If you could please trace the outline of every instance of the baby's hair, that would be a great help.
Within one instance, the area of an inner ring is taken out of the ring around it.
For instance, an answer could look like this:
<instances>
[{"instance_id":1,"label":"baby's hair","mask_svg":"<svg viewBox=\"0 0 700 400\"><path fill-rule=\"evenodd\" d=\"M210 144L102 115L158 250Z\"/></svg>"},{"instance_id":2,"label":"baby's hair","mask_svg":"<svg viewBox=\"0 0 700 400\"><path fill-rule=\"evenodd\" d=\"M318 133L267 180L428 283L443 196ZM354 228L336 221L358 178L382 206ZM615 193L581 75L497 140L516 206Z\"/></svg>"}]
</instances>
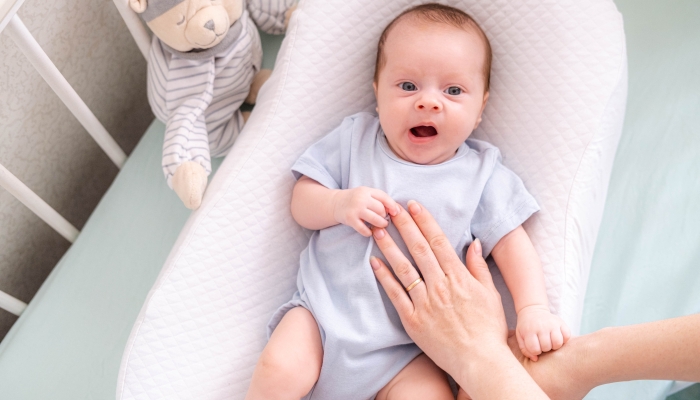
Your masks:
<instances>
[{"instance_id":1,"label":"baby's hair","mask_svg":"<svg viewBox=\"0 0 700 400\"><path fill-rule=\"evenodd\" d=\"M475 20L465 12L455 8L435 3L427 3L410 8L404 11L391 22L384 30L379 39L375 69L374 82L378 82L379 73L385 64L386 60L383 52L385 43L389 33L396 24L405 18L410 16L428 22L447 24L458 28L476 32L478 36L482 39L485 49L485 57L483 69L485 88L485 92L489 90L490 84L490 76L492 57L492 52L489 40L481 28Z\"/></svg>"}]
</instances>

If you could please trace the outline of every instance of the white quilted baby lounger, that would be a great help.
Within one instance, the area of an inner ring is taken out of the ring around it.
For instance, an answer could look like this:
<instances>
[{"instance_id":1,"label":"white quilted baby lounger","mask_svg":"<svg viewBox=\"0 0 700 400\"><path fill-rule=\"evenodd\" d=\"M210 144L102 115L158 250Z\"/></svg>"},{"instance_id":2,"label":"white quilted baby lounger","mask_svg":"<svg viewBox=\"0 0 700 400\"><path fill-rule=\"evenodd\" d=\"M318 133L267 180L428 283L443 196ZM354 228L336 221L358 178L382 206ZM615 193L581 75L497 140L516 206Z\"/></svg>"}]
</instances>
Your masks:
<instances>
[{"instance_id":1,"label":"white quilted baby lounger","mask_svg":"<svg viewBox=\"0 0 700 400\"><path fill-rule=\"evenodd\" d=\"M300 253L307 243L308 234L294 222L289 209L294 178L290 171L291 164L311 144L337 126L345 116L375 108L372 84L377 40L385 25L406 8L426 1L413 0L302 0L290 23L271 78L262 89L256 108L234 147L207 190L202 207L189 219L137 319L123 356L118 385L117 399L243 399L256 361L266 342L266 325L272 313L293 295ZM519 175L542 209L524 224L543 262L551 307L577 332L579 327L590 263L604 204L610 172L622 126L627 90L626 54L622 18L611 0L542 2L538 0L451 0L442 2L463 9L479 22L491 41L494 56L490 100L482 123L474 136L499 146L506 165Z\"/></svg>"}]
</instances>

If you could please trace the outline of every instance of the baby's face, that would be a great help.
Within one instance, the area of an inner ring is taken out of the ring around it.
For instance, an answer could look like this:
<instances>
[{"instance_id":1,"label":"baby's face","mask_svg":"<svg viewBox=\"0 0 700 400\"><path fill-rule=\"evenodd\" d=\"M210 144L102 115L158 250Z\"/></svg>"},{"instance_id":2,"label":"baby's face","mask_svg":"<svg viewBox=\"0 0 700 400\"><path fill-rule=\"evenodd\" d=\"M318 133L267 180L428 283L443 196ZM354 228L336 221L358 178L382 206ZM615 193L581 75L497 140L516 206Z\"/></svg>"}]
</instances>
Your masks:
<instances>
[{"instance_id":1,"label":"baby's face","mask_svg":"<svg viewBox=\"0 0 700 400\"><path fill-rule=\"evenodd\" d=\"M374 86L380 122L392 150L400 158L418 164L437 164L450 159L479 123L489 94L484 92L483 64L485 57L485 48L477 34L444 24L422 22L412 18L407 18L396 25L389 33L384 46L385 63Z\"/></svg>"}]
</instances>

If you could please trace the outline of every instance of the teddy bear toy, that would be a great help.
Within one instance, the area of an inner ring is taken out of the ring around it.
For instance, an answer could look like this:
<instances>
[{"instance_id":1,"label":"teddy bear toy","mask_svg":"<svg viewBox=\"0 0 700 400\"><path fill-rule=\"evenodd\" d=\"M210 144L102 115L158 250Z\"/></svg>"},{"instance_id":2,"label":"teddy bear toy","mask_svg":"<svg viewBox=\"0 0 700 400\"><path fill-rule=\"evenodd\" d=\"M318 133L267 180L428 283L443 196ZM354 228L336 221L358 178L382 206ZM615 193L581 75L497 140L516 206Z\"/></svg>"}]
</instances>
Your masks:
<instances>
[{"instance_id":1,"label":"teddy bear toy","mask_svg":"<svg viewBox=\"0 0 700 400\"><path fill-rule=\"evenodd\" d=\"M247 118L239 109L243 102L254 104L258 91L270 74L270 70L261 70L262 48L257 27L270 34L283 34L297 0L129 0L130 7L140 15L154 34L148 61L147 94L153 112L166 126L163 150L162 166L168 185L175 191L186 207L196 209L201 203L211 169L211 157L224 156L234 143Z\"/></svg>"}]
</instances>

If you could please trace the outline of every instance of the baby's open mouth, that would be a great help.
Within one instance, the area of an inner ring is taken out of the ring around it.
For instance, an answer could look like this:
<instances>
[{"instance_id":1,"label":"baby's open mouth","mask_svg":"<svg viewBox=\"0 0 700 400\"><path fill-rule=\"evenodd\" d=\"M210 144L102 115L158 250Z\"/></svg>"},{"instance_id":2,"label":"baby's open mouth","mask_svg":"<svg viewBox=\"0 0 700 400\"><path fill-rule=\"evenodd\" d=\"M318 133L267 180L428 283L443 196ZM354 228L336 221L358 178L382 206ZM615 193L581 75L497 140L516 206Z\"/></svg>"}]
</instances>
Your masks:
<instances>
[{"instance_id":1,"label":"baby's open mouth","mask_svg":"<svg viewBox=\"0 0 700 400\"><path fill-rule=\"evenodd\" d=\"M417 126L415 127L410 129L410 131L414 136L419 137L427 137L434 136L438 134L437 130L434 127L430 126Z\"/></svg>"}]
</instances>

